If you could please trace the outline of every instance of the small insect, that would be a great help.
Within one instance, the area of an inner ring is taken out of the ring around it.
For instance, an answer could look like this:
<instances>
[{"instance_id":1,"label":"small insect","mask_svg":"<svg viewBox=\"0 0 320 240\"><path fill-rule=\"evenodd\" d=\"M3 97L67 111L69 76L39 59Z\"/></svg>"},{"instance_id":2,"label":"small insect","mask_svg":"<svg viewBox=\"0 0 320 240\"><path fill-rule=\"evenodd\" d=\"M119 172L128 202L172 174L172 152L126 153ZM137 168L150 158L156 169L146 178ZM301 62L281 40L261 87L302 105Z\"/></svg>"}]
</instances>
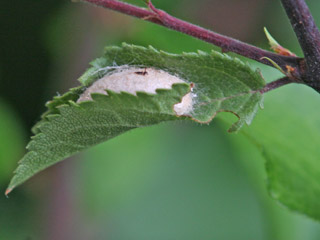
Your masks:
<instances>
[{"instance_id":1,"label":"small insect","mask_svg":"<svg viewBox=\"0 0 320 240\"><path fill-rule=\"evenodd\" d=\"M146 69L148 68L144 68L144 71L138 71L134 73L138 75L143 75L144 76L148 74L147 70Z\"/></svg>"}]
</instances>

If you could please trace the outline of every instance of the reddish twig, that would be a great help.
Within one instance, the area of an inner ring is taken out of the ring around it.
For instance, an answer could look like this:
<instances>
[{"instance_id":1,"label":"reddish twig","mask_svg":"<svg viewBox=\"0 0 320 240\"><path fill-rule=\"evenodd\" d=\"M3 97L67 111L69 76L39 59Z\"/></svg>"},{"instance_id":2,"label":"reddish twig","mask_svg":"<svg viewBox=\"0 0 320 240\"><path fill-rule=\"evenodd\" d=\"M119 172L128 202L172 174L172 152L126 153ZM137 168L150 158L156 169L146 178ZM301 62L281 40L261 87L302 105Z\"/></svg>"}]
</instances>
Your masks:
<instances>
[{"instance_id":1,"label":"reddish twig","mask_svg":"<svg viewBox=\"0 0 320 240\"><path fill-rule=\"evenodd\" d=\"M304 0L281 0L286 11L297 36L304 53L305 59L292 56L286 56L279 54L270 52L265 50L240 41L214 32L192 24L176 18L159 9L155 8L151 1L146 0L149 9L142 8L116 0L81 0L90 3L110 9L154 23L161 25L166 27L186 34L202 40L222 48L222 52L233 52L267 65L278 68L280 67L287 76L272 83L267 84L261 92L264 93L273 89L292 82L304 83L310 86L320 93L320 34L307 6Z\"/></svg>"},{"instance_id":2,"label":"reddish twig","mask_svg":"<svg viewBox=\"0 0 320 240\"><path fill-rule=\"evenodd\" d=\"M181 20L171 16L165 12L154 7L150 1L147 2L150 9L142 8L122 2L115 0L81 0L87 2L123 13L132 16L158 24L166 27L186 34L202 40L215 45L221 48L223 52L233 52L243 56L254 60L273 67L270 61L266 60L267 57L276 63L285 71L287 65L297 69L300 66L301 58L280 55L251 45L232 38L228 37L222 35L203 28Z\"/></svg>"}]
</instances>

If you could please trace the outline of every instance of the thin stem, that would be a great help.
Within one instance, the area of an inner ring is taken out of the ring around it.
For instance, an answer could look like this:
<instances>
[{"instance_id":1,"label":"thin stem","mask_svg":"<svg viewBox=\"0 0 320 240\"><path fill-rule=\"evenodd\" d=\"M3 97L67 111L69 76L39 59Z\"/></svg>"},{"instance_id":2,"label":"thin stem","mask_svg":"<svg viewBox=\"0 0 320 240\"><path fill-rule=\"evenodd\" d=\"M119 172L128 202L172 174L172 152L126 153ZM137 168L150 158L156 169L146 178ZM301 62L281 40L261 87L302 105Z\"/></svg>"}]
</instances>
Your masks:
<instances>
[{"instance_id":1,"label":"thin stem","mask_svg":"<svg viewBox=\"0 0 320 240\"><path fill-rule=\"evenodd\" d=\"M281 78L275 81L271 82L267 84L266 84L264 88L260 90L260 93L263 94L270 91L280 87L294 82L295 81L293 81L288 77L285 77Z\"/></svg>"},{"instance_id":2,"label":"thin stem","mask_svg":"<svg viewBox=\"0 0 320 240\"><path fill-rule=\"evenodd\" d=\"M165 12L157 9L152 5L150 0L148 5L151 10L146 9L115 0L81 0L90 3L120 12L132 16L148 21L152 22L197 38L222 48L222 52L233 52L267 65L274 67L266 58L270 59L277 63L285 72L288 66L295 68L299 68L301 59L296 57L284 56L274 53L265 50L240 41L214 32L192 24L181 20L171 16Z\"/></svg>"}]
</instances>

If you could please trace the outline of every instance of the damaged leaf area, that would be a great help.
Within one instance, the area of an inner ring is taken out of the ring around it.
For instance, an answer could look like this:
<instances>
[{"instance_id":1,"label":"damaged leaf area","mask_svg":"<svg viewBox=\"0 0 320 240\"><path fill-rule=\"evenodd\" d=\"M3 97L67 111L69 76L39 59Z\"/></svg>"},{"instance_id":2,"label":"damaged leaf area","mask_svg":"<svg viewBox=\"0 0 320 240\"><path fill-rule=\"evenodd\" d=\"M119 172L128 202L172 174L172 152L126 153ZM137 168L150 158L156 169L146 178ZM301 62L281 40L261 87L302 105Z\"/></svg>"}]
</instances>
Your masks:
<instances>
[{"instance_id":1,"label":"damaged leaf area","mask_svg":"<svg viewBox=\"0 0 320 240\"><path fill-rule=\"evenodd\" d=\"M181 120L192 120L202 123L209 123L217 113L224 111L233 113L238 117L238 121L232 125L229 131L238 131L245 123L250 124L263 100L262 95L259 90L263 88L265 84L260 74L239 60L213 51L209 53L200 52L194 53L172 54L156 50L151 47L147 48L124 44L120 47L107 47L103 56L91 63L92 67L79 79L82 85L71 90L62 96L56 97L47 104L48 111L43 114L41 120L32 128L34 135L27 147L28 151L20 162L10 183L6 195L19 185L40 171L80 151L112 138L131 129L148 126L166 121Z\"/></svg>"}]
</instances>

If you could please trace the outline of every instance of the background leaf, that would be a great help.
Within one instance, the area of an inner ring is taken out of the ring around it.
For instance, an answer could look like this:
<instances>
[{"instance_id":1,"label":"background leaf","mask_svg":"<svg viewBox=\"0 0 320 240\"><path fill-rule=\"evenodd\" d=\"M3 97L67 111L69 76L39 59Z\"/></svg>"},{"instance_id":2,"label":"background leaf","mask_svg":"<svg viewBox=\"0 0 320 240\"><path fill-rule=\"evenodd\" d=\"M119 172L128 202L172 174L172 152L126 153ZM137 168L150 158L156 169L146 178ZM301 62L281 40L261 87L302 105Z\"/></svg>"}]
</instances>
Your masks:
<instances>
[{"instance_id":1,"label":"background leaf","mask_svg":"<svg viewBox=\"0 0 320 240\"><path fill-rule=\"evenodd\" d=\"M1 141L0 148L0 184L6 184L10 175L13 170L15 166L16 161L21 157L23 153L24 135L22 130L21 123L18 118L15 112L5 103L0 98L0 143Z\"/></svg>"},{"instance_id":2,"label":"background leaf","mask_svg":"<svg viewBox=\"0 0 320 240\"><path fill-rule=\"evenodd\" d=\"M248 130L262 145L263 154L267 160L266 167L268 178L268 186L271 196L287 206L291 209L304 213L316 219L320 220L320 161L319 163L320 150L319 146L320 140L319 133L320 129L319 126L320 116L316 110L320 99L318 94L311 89L301 86L292 86L282 89L282 93L278 92L270 94L270 100L266 102L266 106L275 109L271 111L254 128ZM286 112L286 119L277 120L277 115L283 112ZM285 96L281 94L285 92ZM267 117L269 121L265 121Z\"/></svg>"},{"instance_id":3,"label":"background leaf","mask_svg":"<svg viewBox=\"0 0 320 240\"><path fill-rule=\"evenodd\" d=\"M272 109L257 115L255 121L249 128L245 127L242 131L261 152L266 161L267 184L270 195L290 209L307 215L320 221L320 163L319 158L320 154L320 150L319 146L320 142L319 128L320 114L316 110L320 100L319 94L310 88L302 85L293 84L267 94L264 105L268 109ZM264 71L270 78L280 76L265 68ZM223 117L229 123L228 116Z\"/></svg>"},{"instance_id":4,"label":"background leaf","mask_svg":"<svg viewBox=\"0 0 320 240\"><path fill-rule=\"evenodd\" d=\"M79 79L84 86L72 89L61 97L55 97L53 101L47 103L48 111L42 116L42 120L32 129L35 135L27 147L29 152L23 158L8 188L8 192L41 170L82 150L118 135L133 128L147 126L170 120L186 119L186 117L177 117L172 109L173 105L180 102L183 96L189 92L190 88L188 84L178 84L173 86L172 90L158 90L156 96L144 93L139 93L135 96L125 93L116 94L110 91L108 96L97 94L91 95L94 101L75 103L81 92L95 81L103 76L114 66L131 65L135 66L154 67L178 76L190 83L195 83L194 92L196 96L191 115L192 119L201 122L209 122L220 110L234 113L239 119L229 130L236 131L245 123L250 124L262 100L262 96L259 91L265 84L258 72L254 72L246 65L239 60L214 52L210 54L202 52L177 55L158 51L150 47L146 48L124 44L122 47L108 47L104 56L92 62L93 66Z\"/></svg>"}]
</instances>

